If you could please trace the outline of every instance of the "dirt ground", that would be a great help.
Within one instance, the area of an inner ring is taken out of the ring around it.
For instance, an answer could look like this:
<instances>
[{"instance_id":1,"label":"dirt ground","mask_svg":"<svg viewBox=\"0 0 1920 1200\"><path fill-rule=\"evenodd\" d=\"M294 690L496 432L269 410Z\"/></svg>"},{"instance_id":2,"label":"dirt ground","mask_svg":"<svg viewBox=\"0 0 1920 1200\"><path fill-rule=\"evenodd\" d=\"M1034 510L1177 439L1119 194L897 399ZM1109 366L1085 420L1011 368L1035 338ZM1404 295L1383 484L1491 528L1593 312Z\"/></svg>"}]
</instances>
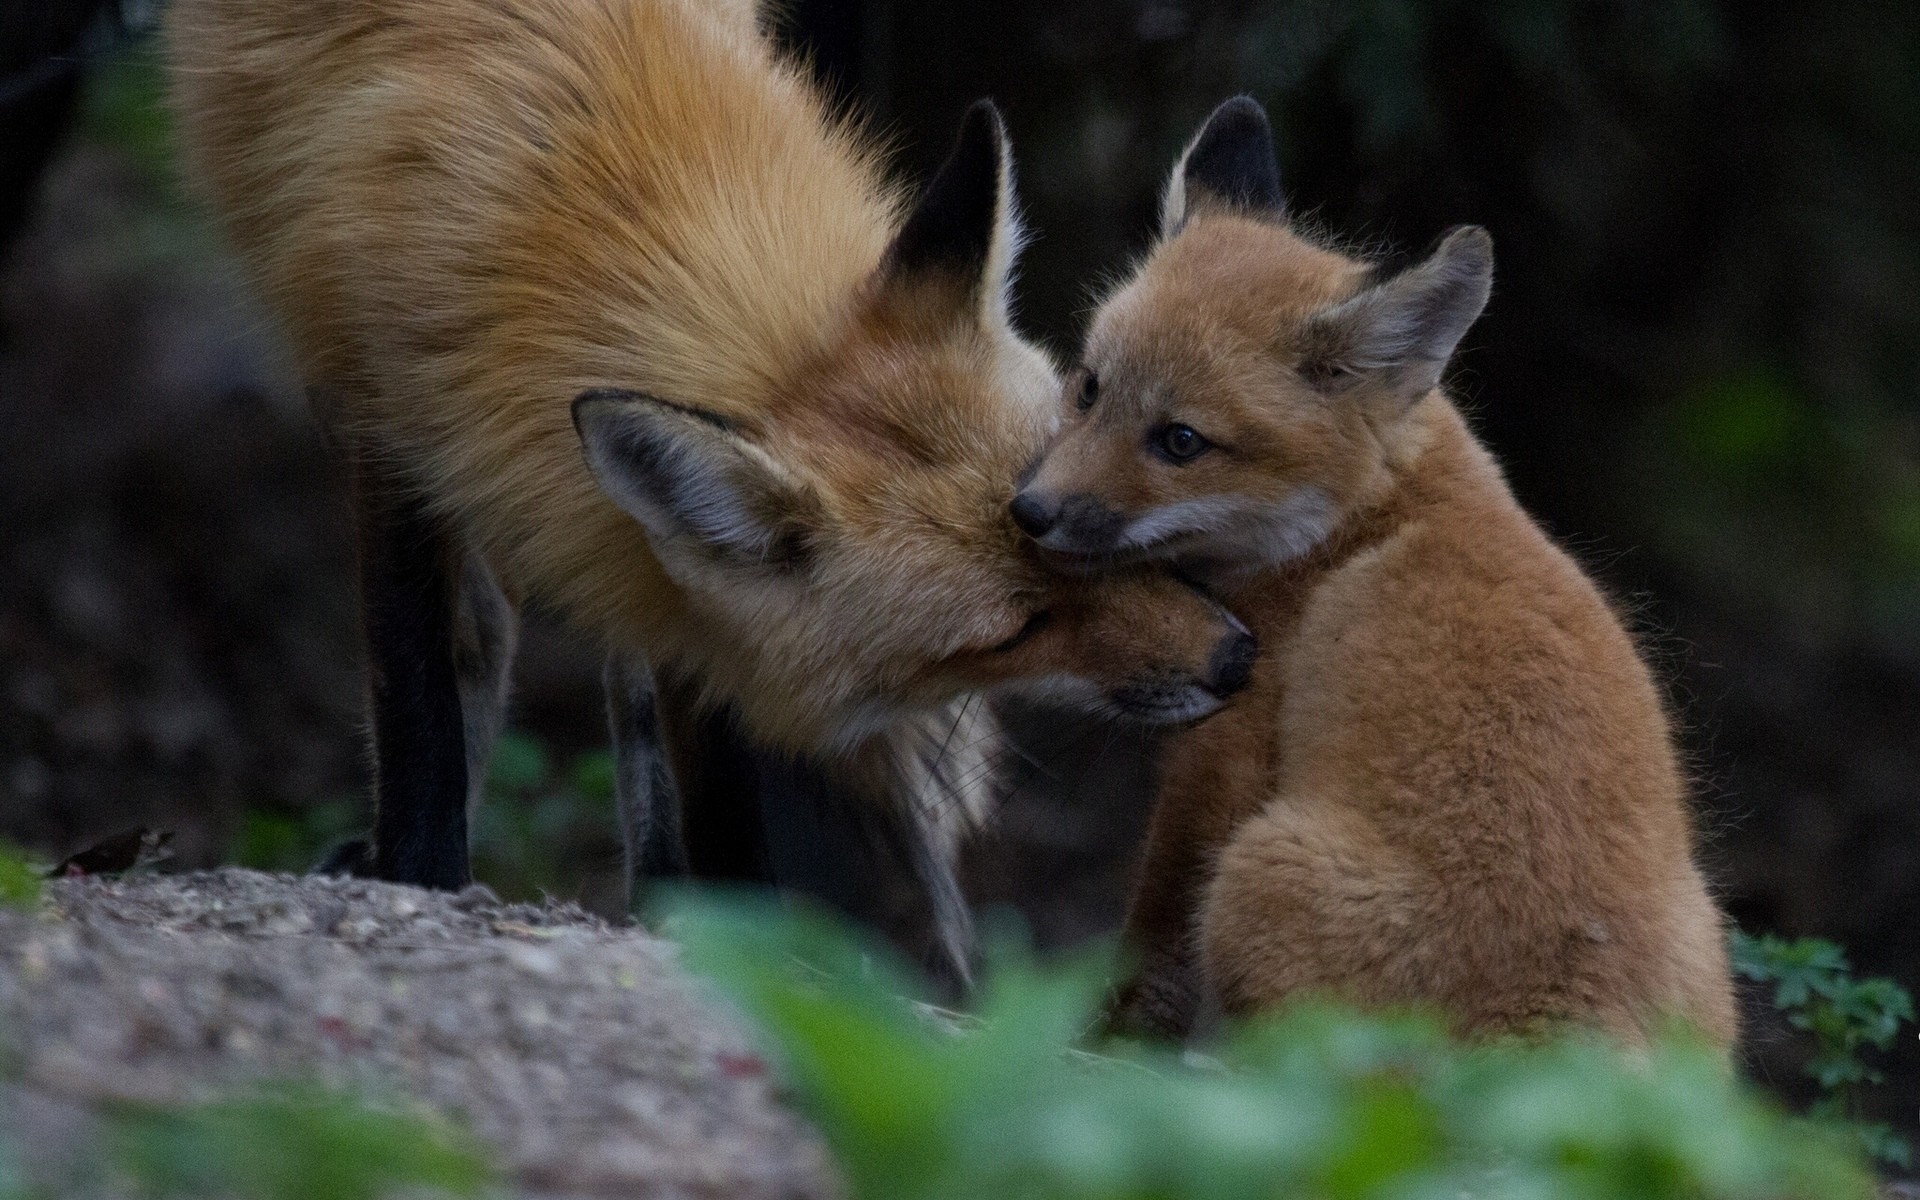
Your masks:
<instances>
[{"instance_id":1,"label":"dirt ground","mask_svg":"<svg viewBox=\"0 0 1920 1200\"><path fill-rule=\"evenodd\" d=\"M467 1126L491 1149L515 1196L552 1200L597 1197L808 1198L835 1195L831 1169L816 1137L780 1105L764 1065L737 1026L675 966L673 947L638 930L614 928L570 905L505 905L479 885L453 896L364 881L283 876L230 869L178 876L53 883L41 913L0 910L0 1049L11 1065L0 1091L0 1139L26 1149L28 1173L56 1186L92 1154L97 1110L115 1101L175 1103L206 1097L243 1082L285 1078L415 1097Z\"/></svg>"}]
</instances>

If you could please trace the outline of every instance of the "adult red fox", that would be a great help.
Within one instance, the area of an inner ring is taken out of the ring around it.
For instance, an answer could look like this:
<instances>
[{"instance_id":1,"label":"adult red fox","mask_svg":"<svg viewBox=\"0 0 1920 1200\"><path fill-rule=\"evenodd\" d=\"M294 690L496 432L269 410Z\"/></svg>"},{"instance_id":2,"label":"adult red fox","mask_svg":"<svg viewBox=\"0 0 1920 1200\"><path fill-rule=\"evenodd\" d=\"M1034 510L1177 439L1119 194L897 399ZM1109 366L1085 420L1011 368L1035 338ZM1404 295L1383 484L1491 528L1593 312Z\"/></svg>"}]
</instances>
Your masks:
<instances>
[{"instance_id":1,"label":"adult red fox","mask_svg":"<svg viewBox=\"0 0 1920 1200\"><path fill-rule=\"evenodd\" d=\"M1217 109L1173 173L1158 246L1099 309L1068 387L1068 422L1025 483L1012 511L1041 546L1084 567L1159 558L1208 576L1260 640L1251 686L1230 712L1172 742L1127 929L1143 968L1119 994L1112 1016L1118 1027L1180 1034L1207 986L1229 1012L1245 1013L1306 992L1371 1004L1434 1006L1465 1033L1527 1032L1570 1021L1635 1041L1677 1016L1725 1046L1736 1030L1721 917L1692 860L1693 832L1666 714L1632 641L1599 591L1516 504L1496 466L1439 386L1443 369L1490 294L1491 238L1477 227L1451 231L1422 263L1391 273L1310 242L1288 227L1266 115L1243 98Z\"/></svg>"},{"instance_id":2,"label":"adult red fox","mask_svg":"<svg viewBox=\"0 0 1920 1200\"><path fill-rule=\"evenodd\" d=\"M514 613L524 601L554 609L607 644L617 730L629 729L650 666L690 825L733 802L741 776L726 760L748 742L779 787L799 787L822 772L855 792L925 787L933 748L954 740L956 696L1005 681L1041 678L1111 709L1171 721L1209 713L1244 675L1247 635L1211 601L1161 575L1062 585L1042 568L1005 517L1013 479L1052 427L1053 366L1011 329L1007 291L1018 235L1003 122L985 103L969 112L954 153L915 206L885 180L875 152L769 44L744 0L176 0L168 17L173 93L188 164L290 335L300 367L355 452L378 800L371 870L383 877L449 888L467 882L467 793L498 724Z\"/></svg>"}]
</instances>

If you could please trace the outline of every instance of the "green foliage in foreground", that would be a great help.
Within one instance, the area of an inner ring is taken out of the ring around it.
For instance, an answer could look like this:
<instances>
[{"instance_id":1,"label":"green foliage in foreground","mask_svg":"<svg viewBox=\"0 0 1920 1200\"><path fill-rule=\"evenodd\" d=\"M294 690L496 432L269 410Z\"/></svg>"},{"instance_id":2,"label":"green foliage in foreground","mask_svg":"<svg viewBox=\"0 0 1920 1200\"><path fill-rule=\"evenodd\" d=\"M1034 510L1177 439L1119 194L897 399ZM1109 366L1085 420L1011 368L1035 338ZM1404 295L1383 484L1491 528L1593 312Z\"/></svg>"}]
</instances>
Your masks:
<instances>
[{"instance_id":1,"label":"green foliage in foreground","mask_svg":"<svg viewBox=\"0 0 1920 1200\"><path fill-rule=\"evenodd\" d=\"M377 1200L405 1189L410 1195L480 1196L493 1175L473 1143L441 1121L420 1113L375 1107L349 1097L311 1088L278 1090L174 1110L146 1109L124 1111L111 1118L107 1150L108 1171L137 1195L152 1197L234 1197L243 1200Z\"/></svg>"},{"instance_id":2,"label":"green foliage in foreground","mask_svg":"<svg viewBox=\"0 0 1920 1200\"><path fill-rule=\"evenodd\" d=\"M5 842L0 842L0 907L31 908L38 904L42 887L42 874L19 849Z\"/></svg>"},{"instance_id":3,"label":"green foliage in foreground","mask_svg":"<svg viewBox=\"0 0 1920 1200\"><path fill-rule=\"evenodd\" d=\"M1815 1047L1804 1068L1823 1091L1810 1112L1817 1118L1838 1122L1854 1134L1871 1156L1901 1167L1912 1166L1912 1148L1887 1125L1861 1121L1861 1087L1882 1082L1882 1075L1865 1060L1865 1049L1889 1050L1904 1023L1916 1020L1912 996L1892 980L1881 978L1856 979L1843 949L1830 941L1808 938L1793 940L1735 933L1732 946L1736 971L1749 978L1774 985L1773 1001L1792 1025L1811 1034Z\"/></svg>"},{"instance_id":4,"label":"green foliage in foreground","mask_svg":"<svg viewBox=\"0 0 1920 1200\"><path fill-rule=\"evenodd\" d=\"M930 1018L905 971L828 920L744 900L683 900L670 908L669 931L685 945L690 964L720 984L763 1028L785 1078L830 1141L857 1197L878 1200L1203 1198L1312 1197L1316 1200L1522 1200L1746 1200L1869 1197L1869 1179L1842 1140L1811 1123L1784 1116L1733 1079L1717 1055L1678 1036L1636 1059L1589 1040L1569 1040L1531 1049L1465 1049L1422 1020L1367 1018L1328 1008L1302 1008L1232 1035L1215 1061L1132 1047L1098 1055L1078 1048L1100 996L1104 971L1093 961L1041 966L1018 954L992 955L977 1022L962 1030Z\"/></svg>"},{"instance_id":5,"label":"green foliage in foreground","mask_svg":"<svg viewBox=\"0 0 1920 1200\"><path fill-rule=\"evenodd\" d=\"M578 898L584 877L594 868L609 870L618 860L618 845L612 841L614 777L611 755L603 749L573 754L558 753L524 732L509 730L500 737L489 762L486 798L476 815L471 844L475 875L506 899L536 901L543 895ZM364 800L346 797L289 809L256 809L245 814L227 847L227 858L236 864L262 870L305 872L342 841L364 834L367 821Z\"/></svg>"},{"instance_id":6,"label":"green foliage in foreground","mask_svg":"<svg viewBox=\"0 0 1920 1200\"><path fill-rule=\"evenodd\" d=\"M415 1107L378 1105L313 1086L271 1088L180 1108L125 1106L105 1113L97 1158L71 1165L67 1181L28 1179L11 1147L0 1141L0 1200L38 1200L47 1195L114 1194L161 1200L376 1200L403 1195L422 1199L490 1196L496 1176L474 1141L439 1118Z\"/></svg>"}]
</instances>

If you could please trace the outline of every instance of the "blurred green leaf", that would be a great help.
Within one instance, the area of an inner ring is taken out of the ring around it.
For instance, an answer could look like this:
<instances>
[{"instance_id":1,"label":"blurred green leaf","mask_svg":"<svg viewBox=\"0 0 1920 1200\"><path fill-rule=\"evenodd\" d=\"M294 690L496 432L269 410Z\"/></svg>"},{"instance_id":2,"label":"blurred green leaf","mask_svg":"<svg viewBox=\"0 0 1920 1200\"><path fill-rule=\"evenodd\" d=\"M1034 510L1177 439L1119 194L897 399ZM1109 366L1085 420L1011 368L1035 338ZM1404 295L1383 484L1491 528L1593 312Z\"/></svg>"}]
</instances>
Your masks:
<instances>
[{"instance_id":1,"label":"blurred green leaf","mask_svg":"<svg viewBox=\"0 0 1920 1200\"><path fill-rule=\"evenodd\" d=\"M764 1027L784 1075L831 1143L857 1197L915 1200L1003 1197L1168 1200L1311 1196L1334 1200L1488 1197L1612 1200L1772 1200L1778 1196L1867 1197L1870 1183L1852 1152L1817 1125L1779 1115L1731 1078L1722 1055L1677 1033L1637 1060L1587 1037L1491 1049L1460 1046L1423 1017L1364 1017L1329 1006L1300 1006L1233 1032L1217 1065L1198 1064L1150 1046L1095 1053L1077 1044L1101 997L1098 958L1042 965L1016 944L990 950L978 1023L963 1030L923 1016L917 982L892 959L821 915L750 897L682 894L674 900L667 930L685 945L688 963L711 978Z\"/></svg>"},{"instance_id":2,"label":"blurred green leaf","mask_svg":"<svg viewBox=\"0 0 1920 1200\"><path fill-rule=\"evenodd\" d=\"M496 792L519 793L531 792L546 782L550 768L547 752L538 739L510 729L499 738L489 764L488 786Z\"/></svg>"},{"instance_id":3,"label":"blurred green leaf","mask_svg":"<svg viewBox=\"0 0 1920 1200\"><path fill-rule=\"evenodd\" d=\"M143 1195L158 1197L234 1196L246 1200L378 1200L406 1187L449 1196L478 1196L494 1176L474 1142L442 1121L423 1113L377 1108L349 1097L313 1088L287 1088L180 1109L128 1109L112 1120L110 1157L116 1172L130 1178Z\"/></svg>"},{"instance_id":4,"label":"blurred green leaf","mask_svg":"<svg viewBox=\"0 0 1920 1200\"><path fill-rule=\"evenodd\" d=\"M1683 447L1717 469L1747 474L1810 452L1814 421L1805 401L1783 378L1773 371L1755 369L1718 379L1689 392L1677 401L1673 419Z\"/></svg>"},{"instance_id":5,"label":"blurred green leaf","mask_svg":"<svg viewBox=\"0 0 1920 1200\"><path fill-rule=\"evenodd\" d=\"M609 752L603 750L583 753L575 761L572 776L572 790L585 800L597 803L611 803L615 794L615 768L613 758Z\"/></svg>"},{"instance_id":6,"label":"blurred green leaf","mask_svg":"<svg viewBox=\"0 0 1920 1200\"><path fill-rule=\"evenodd\" d=\"M43 886L42 872L33 865L22 851L4 842L0 842L0 906L31 909L38 904Z\"/></svg>"}]
</instances>

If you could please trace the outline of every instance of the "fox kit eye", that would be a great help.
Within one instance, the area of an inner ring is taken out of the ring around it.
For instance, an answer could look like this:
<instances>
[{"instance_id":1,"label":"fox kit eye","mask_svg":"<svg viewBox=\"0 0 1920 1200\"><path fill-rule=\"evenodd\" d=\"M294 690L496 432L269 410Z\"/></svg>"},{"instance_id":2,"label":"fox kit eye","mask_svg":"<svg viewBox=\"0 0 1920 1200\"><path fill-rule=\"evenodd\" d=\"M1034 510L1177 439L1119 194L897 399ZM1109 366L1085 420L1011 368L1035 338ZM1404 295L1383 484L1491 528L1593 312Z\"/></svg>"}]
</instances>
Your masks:
<instances>
[{"instance_id":1,"label":"fox kit eye","mask_svg":"<svg viewBox=\"0 0 1920 1200\"><path fill-rule=\"evenodd\" d=\"M1160 453L1172 462L1183 463L1191 460L1210 448L1211 443L1194 429L1184 424L1174 423L1162 427L1155 434L1153 444Z\"/></svg>"},{"instance_id":2,"label":"fox kit eye","mask_svg":"<svg viewBox=\"0 0 1920 1200\"><path fill-rule=\"evenodd\" d=\"M1099 398L1099 379L1091 369L1084 369L1074 399L1077 410L1083 412L1089 410Z\"/></svg>"}]
</instances>

